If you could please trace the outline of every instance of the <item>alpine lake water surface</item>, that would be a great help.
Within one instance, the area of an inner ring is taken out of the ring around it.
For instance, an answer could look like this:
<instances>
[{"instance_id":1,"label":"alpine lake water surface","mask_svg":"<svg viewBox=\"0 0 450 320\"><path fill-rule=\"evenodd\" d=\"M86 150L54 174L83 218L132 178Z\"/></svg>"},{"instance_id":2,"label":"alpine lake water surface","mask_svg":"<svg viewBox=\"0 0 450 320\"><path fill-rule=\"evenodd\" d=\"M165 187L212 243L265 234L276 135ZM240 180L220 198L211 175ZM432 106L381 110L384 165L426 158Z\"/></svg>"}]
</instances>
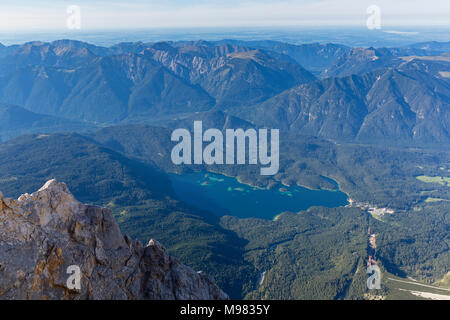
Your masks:
<instances>
[{"instance_id":1,"label":"alpine lake water surface","mask_svg":"<svg viewBox=\"0 0 450 320\"><path fill-rule=\"evenodd\" d=\"M328 190L312 190L295 185L290 187L281 185L270 189L263 189L254 187L241 183L236 179L218 174L207 172L194 172L180 175L176 174L169 174L173 187L179 199L200 209L209 211L219 216L228 215L235 216L241 218L252 218L273 219L281 213L286 211L295 212L303 211L313 206L321 206L331 208L348 205L348 198L346 194L338 190L334 191Z\"/></svg>"}]
</instances>

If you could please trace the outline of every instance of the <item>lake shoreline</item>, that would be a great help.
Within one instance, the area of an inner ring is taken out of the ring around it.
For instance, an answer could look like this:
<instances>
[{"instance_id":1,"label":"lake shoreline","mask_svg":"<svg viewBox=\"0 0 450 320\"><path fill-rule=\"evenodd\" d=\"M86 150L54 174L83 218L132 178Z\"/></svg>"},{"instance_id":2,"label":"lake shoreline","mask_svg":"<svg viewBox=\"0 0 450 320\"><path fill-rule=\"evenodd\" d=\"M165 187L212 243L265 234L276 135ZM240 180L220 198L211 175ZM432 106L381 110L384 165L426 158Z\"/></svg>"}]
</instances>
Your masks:
<instances>
[{"instance_id":1,"label":"lake shoreline","mask_svg":"<svg viewBox=\"0 0 450 320\"><path fill-rule=\"evenodd\" d=\"M207 170L209 171L195 171L187 173L175 173L169 174L174 190L179 199L200 209L209 211L220 217L226 215L234 216L240 218L259 218L267 220L274 220L281 214L285 212L300 212L305 211L312 207L323 207L334 208L348 205L348 195L340 190L329 190L321 189L315 190L295 184L290 186L278 180L277 185L270 188L262 188L243 182L240 178Z\"/></svg>"}]
</instances>

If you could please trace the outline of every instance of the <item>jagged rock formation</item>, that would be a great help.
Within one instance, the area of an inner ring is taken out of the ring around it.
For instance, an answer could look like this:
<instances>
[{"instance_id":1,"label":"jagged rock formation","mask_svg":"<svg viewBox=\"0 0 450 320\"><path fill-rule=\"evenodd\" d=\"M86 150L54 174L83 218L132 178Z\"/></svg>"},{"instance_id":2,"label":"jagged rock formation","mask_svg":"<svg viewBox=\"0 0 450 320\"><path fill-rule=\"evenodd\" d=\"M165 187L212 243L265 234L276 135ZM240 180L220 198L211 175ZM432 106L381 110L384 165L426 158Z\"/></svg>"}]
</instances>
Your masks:
<instances>
[{"instance_id":1,"label":"jagged rock formation","mask_svg":"<svg viewBox=\"0 0 450 320\"><path fill-rule=\"evenodd\" d=\"M139 242L122 235L110 210L102 208L84 205L77 201L64 184L51 179L36 193L23 195L17 200L7 199L0 195L0 299L228 299L227 295L216 286L212 280L201 272L197 273L168 255L164 247L155 240L151 240L146 248ZM69 278L68 266L79 266L81 273L80 289L68 289L67 282Z\"/></svg>"}]
</instances>

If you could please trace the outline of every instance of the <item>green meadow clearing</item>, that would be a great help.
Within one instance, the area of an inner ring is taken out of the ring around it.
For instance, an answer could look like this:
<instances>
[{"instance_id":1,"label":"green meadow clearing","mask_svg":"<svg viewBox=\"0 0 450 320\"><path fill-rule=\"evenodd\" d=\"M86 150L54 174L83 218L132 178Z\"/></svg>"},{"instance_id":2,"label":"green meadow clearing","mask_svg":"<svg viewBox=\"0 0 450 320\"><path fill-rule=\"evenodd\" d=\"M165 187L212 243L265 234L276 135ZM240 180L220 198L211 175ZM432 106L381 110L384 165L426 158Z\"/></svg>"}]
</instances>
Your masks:
<instances>
[{"instance_id":1,"label":"green meadow clearing","mask_svg":"<svg viewBox=\"0 0 450 320\"><path fill-rule=\"evenodd\" d=\"M443 186L447 185L448 186L450 187L450 177L445 177L437 176L433 177L427 176L417 176L419 177L415 177L419 180L426 183L438 183Z\"/></svg>"}]
</instances>

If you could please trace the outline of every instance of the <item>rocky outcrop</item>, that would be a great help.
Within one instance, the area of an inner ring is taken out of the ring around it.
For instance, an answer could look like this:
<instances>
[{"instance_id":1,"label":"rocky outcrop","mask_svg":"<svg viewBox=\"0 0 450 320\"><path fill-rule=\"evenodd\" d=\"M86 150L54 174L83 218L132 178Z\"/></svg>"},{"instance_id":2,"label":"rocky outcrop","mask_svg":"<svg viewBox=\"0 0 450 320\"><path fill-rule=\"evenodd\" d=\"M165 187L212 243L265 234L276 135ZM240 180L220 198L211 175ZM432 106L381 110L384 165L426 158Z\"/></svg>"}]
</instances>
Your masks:
<instances>
[{"instance_id":1,"label":"rocky outcrop","mask_svg":"<svg viewBox=\"0 0 450 320\"><path fill-rule=\"evenodd\" d=\"M216 286L212 280L201 272L197 273L168 255L164 247L155 240L151 240L145 248L139 242L122 235L110 210L82 204L75 199L65 184L51 180L35 193L22 195L18 200L6 199L0 193L0 299L228 299L227 295Z\"/></svg>"}]
</instances>

